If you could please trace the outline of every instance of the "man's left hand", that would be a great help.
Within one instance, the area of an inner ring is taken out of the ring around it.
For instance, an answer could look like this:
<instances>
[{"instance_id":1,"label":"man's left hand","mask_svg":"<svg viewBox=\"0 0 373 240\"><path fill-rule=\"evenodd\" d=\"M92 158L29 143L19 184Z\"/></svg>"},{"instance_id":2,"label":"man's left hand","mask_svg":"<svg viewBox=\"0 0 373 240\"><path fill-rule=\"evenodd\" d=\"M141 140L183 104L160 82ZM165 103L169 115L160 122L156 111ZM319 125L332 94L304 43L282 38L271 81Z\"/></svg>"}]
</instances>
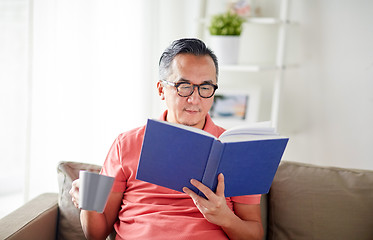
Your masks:
<instances>
[{"instance_id":1,"label":"man's left hand","mask_svg":"<svg viewBox=\"0 0 373 240\"><path fill-rule=\"evenodd\" d=\"M228 224L227 222L234 213L229 208L226 202L224 191L225 190L224 177L221 172L218 176L218 183L216 193L200 182L194 179L191 180L191 184L201 191L206 197L206 198L199 196L193 191L186 187L183 188L183 191L190 196L193 200L196 206L203 215L208 221L212 223L220 226L224 226Z\"/></svg>"}]
</instances>

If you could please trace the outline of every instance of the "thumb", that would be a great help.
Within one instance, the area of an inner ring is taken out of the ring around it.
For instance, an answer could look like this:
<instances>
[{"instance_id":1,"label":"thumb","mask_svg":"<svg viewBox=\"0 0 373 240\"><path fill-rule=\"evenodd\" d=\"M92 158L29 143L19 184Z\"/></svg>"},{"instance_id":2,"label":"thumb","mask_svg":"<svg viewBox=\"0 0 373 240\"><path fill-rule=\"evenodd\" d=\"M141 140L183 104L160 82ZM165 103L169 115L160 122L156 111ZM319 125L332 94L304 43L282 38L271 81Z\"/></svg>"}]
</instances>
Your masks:
<instances>
[{"instance_id":1,"label":"thumb","mask_svg":"<svg viewBox=\"0 0 373 240\"><path fill-rule=\"evenodd\" d=\"M218 176L218 182L216 191L216 195L221 196L223 196L224 198L225 194L224 195L225 188L224 177L223 173L220 173Z\"/></svg>"}]
</instances>

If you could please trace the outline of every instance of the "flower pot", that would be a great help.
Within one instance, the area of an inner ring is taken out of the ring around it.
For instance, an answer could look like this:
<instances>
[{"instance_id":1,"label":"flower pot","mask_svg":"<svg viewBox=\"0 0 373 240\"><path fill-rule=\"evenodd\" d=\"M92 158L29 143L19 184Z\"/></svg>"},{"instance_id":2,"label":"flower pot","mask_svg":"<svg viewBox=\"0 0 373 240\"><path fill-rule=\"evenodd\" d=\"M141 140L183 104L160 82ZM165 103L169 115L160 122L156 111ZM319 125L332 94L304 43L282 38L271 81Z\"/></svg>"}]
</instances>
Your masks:
<instances>
[{"instance_id":1,"label":"flower pot","mask_svg":"<svg viewBox=\"0 0 373 240\"><path fill-rule=\"evenodd\" d=\"M210 38L210 46L211 50L215 53L218 59L219 64L222 65L234 65L238 63L239 47L240 36L231 36L215 35L211 35Z\"/></svg>"}]
</instances>

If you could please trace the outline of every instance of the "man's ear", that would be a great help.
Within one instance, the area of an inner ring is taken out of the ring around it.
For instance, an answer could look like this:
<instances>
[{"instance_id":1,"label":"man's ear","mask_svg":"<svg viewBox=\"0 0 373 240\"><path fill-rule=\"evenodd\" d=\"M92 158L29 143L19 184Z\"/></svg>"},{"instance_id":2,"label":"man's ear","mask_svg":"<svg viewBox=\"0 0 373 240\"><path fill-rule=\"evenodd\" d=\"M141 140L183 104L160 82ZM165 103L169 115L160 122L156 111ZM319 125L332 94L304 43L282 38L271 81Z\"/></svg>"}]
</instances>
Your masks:
<instances>
[{"instance_id":1,"label":"man's ear","mask_svg":"<svg viewBox=\"0 0 373 240\"><path fill-rule=\"evenodd\" d=\"M158 81L157 85L158 93L161 98L161 100L165 100L164 91L164 87L162 83L160 82L162 81Z\"/></svg>"}]
</instances>

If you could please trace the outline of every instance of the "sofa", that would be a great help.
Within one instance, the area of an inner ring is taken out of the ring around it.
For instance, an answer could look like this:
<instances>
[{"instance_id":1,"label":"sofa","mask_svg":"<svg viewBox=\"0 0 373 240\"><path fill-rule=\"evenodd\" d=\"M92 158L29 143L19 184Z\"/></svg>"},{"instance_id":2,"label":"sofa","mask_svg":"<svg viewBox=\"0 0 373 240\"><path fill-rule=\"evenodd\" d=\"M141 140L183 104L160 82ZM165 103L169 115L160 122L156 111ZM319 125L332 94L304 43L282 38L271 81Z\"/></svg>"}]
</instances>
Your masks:
<instances>
[{"instance_id":1,"label":"sofa","mask_svg":"<svg viewBox=\"0 0 373 240\"><path fill-rule=\"evenodd\" d=\"M298 240L306 239L323 240L373 240L373 171L327 167L287 161L282 161L278 169L269 193L262 196L261 204L263 225L265 232L264 239L275 240L293 239ZM72 181L78 177L80 170L99 172L101 166L72 162L61 162L57 167L58 174L59 192L42 194L0 220L0 239L36 239L40 240L49 239L70 240L85 239L79 221L79 210L74 207L68 193ZM115 239L114 231L107 239Z\"/></svg>"}]
</instances>

